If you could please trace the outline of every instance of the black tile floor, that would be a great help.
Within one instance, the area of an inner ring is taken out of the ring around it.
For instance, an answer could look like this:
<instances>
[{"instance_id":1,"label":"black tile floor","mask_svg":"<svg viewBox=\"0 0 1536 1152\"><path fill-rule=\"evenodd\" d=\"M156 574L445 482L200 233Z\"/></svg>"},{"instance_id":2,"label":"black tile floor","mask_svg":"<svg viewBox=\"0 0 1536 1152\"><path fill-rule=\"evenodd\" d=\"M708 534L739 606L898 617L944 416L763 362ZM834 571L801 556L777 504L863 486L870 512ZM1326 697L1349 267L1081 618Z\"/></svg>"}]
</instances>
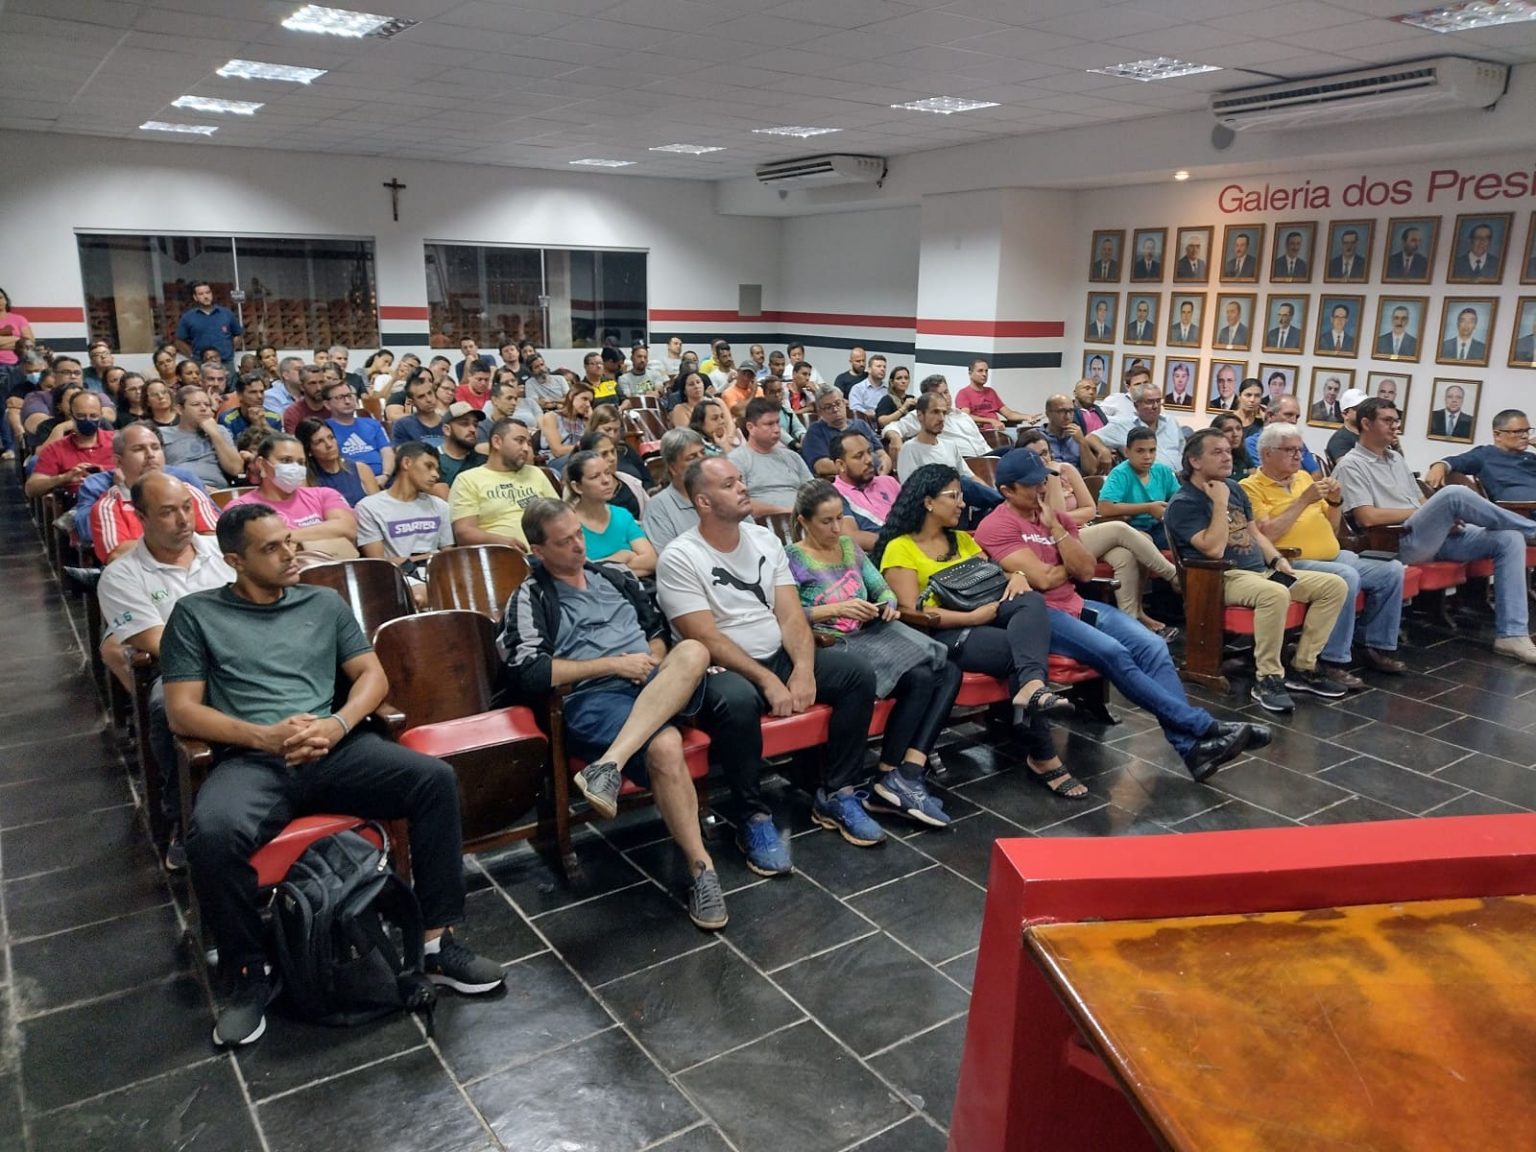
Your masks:
<instances>
[{"instance_id":1,"label":"black tile floor","mask_svg":"<svg viewBox=\"0 0 1536 1152\"><path fill-rule=\"evenodd\" d=\"M210 1002L179 944L181 890L160 873L134 806L135 789L97 708L80 643L85 613L53 581L11 480L0 494L0 577L11 598L0 627L0 993L0 1148L41 1152L302 1152L339 1149L636 1152L936 1152L946 1144L992 843L997 837L1139 835L1536 809L1536 673L1490 655L1485 615L1466 596L1455 631L1410 618L1412 677L1372 679L1372 688L1333 705L1307 703L1277 723L1275 743L1197 786L1182 773L1148 717L1119 702L1120 725L1105 730L1074 722L1058 730L1063 755L1093 793L1085 803L1063 802L1028 784L1015 751L974 722L953 728L943 745L945 801L958 821L944 832L893 824L885 847L861 851L810 825L806 797L777 781L771 792L782 826L792 829L797 876L766 882L748 873L726 834L716 850L733 920L718 937L699 934L681 912L679 863L653 811L634 812L578 836L588 887L571 892L526 848L469 860L469 941L507 967L507 993L485 1002L444 996L433 1041L409 1018L342 1031L307 1027L273 1016L265 1039L237 1057L210 1048ZM1246 699L1194 693L1223 717L1260 717Z\"/></svg>"}]
</instances>

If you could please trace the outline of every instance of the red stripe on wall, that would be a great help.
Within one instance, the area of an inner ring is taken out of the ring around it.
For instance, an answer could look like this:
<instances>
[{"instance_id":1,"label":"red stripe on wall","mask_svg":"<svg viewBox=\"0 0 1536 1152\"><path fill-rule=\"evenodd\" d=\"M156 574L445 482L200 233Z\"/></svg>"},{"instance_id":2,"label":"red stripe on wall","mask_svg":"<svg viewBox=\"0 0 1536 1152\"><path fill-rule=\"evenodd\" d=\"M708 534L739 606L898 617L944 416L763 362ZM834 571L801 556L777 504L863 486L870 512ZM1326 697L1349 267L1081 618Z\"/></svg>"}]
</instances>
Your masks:
<instances>
[{"instance_id":1,"label":"red stripe on wall","mask_svg":"<svg viewBox=\"0 0 1536 1152\"><path fill-rule=\"evenodd\" d=\"M982 321L921 319L917 321L916 330L919 334L937 335L987 337L1060 338L1064 336L1064 323L1059 321Z\"/></svg>"},{"instance_id":2,"label":"red stripe on wall","mask_svg":"<svg viewBox=\"0 0 1536 1152\"><path fill-rule=\"evenodd\" d=\"M785 311L770 313L773 318L785 323L819 325L834 325L858 327L873 327L911 329L917 322L914 317L848 314L836 314Z\"/></svg>"},{"instance_id":3,"label":"red stripe on wall","mask_svg":"<svg viewBox=\"0 0 1536 1152\"><path fill-rule=\"evenodd\" d=\"M429 319L429 309L425 307L405 306L388 306L380 305L379 310L379 320L415 320L424 321Z\"/></svg>"},{"instance_id":4,"label":"red stripe on wall","mask_svg":"<svg viewBox=\"0 0 1536 1152\"><path fill-rule=\"evenodd\" d=\"M16 310L32 321L40 323L85 323L85 313L83 308L73 307L33 307L18 306Z\"/></svg>"},{"instance_id":5,"label":"red stripe on wall","mask_svg":"<svg viewBox=\"0 0 1536 1152\"><path fill-rule=\"evenodd\" d=\"M649 315L651 321L718 323L733 323L745 320L758 321L766 320L770 318L766 313L758 317L742 318L737 311L719 310L651 309Z\"/></svg>"}]
</instances>

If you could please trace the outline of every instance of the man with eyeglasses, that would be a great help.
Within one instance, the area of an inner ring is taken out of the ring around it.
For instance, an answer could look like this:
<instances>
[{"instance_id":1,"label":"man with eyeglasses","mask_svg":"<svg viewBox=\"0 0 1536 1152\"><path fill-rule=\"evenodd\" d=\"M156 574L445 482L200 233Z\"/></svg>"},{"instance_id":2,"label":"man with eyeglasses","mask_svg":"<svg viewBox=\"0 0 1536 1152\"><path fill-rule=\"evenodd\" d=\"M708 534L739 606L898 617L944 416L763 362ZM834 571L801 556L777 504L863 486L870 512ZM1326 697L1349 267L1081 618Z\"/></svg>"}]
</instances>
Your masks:
<instances>
[{"instance_id":1,"label":"man with eyeglasses","mask_svg":"<svg viewBox=\"0 0 1536 1152\"><path fill-rule=\"evenodd\" d=\"M1536 453L1529 452L1531 429L1527 414L1517 409L1505 409L1493 417L1494 443L1433 463L1424 475L1424 483L1433 490L1444 486L1449 473L1454 472L1478 478L1487 496L1494 501L1528 502L1536 501Z\"/></svg>"},{"instance_id":2,"label":"man with eyeglasses","mask_svg":"<svg viewBox=\"0 0 1536 1152\"><path fill-rule=\"evenodd\" d=\"M1390 674L1403 674L1407 666L1395 657L1401 614L1404 572L1401 561L1364 558L1340 546L1337 535L1342 515L1342 495L1337 481L1328 477L1314 479L1303 473L1301 463L1304 447L1300 428L1294 423L1270 422L1258 437L1258 467L1239 483L1252 505L1257 530L1281 549L1297 548L1301 556L1290 561L1296 569L1334 573L1344 579L1349 589L1336 623L1319 658L1324 676L1348 689L1362 688L1365 684L1348 672L1357 630L1356 597L1363 588L1365 596L1364 612L1358 623L1363 643L1363 662L1370 668Z\"/></svg>"},{"instance_id":3,"label":"man with eyeglasses","mask_svg":"<svg viewBox=\"0 0 1536 1152\"><path fill-rule=\"evenodd\" d=\"M1094 475L1103 470L1109 460L1108 453L1090 443L1076 417L1077 407L1072 398L1064 394L1048 396L1045 408L1046 424L1042 431L1050 447L1054 461L1069 463L1079 468L1084 475Z\"/></svg>"},{"instance_id":4,"label":"man with eyeglasses","mask_svg":"<svg viewBox=\"0 0 1536 1152\"><path fill-rule=\"evenodd\" d=\"M1128 435L1132 428L1141 425L1152 429L1156 435L1159 460L1178 473L1182 465L1183 433L1177 421L1163 411L1162 387L1152 382L1151 374L1145 367L1134 369L1128 380L1128 393L1134 405L1133 412L1115 415L1106 426L1085 439L1085 444L1108 455L1110 450L1124 452Z\"/></svg>"},{"instance_id":5,"label":"man with eyeglasses","mask_svg":"<svg viewBox=\"0 0 1536 1152\"><path fill-rule=\"evenodd\" d=\"M818 388L815 404L818 419L810 424L802 443L801 454L814 475L829 479L837 475L837 466L832 457L831 447L834 436L850 430L860 431L866 436L880 473L890 474L891 464L877 433L863 420L849 418L846 399L836 385Z\"/></svg>"},{"instance_id":6,"label":"man with eyeglasses","mask_svg":"<svg viewBox=\"0 0 1536 1152\"><path fill-rule=\"evenodd\" d=\"M1446 485L1425 500L1402 454L1390 448L1402 423L1395 405L1377 398L1364 401L1357 414L1361 440L1334 471L1343 493L1343 511L1362 527L1403 524L1398 554L1406 565L1440 559L1461 563L1483 558L1494 559L1495 631L1494 652L1536 666L1536 646L1530 638L1525 581L1525 550L1528 543L1536 543L1536 523L1497 506L1463 485Z\"/></svg>"}]
</instances>

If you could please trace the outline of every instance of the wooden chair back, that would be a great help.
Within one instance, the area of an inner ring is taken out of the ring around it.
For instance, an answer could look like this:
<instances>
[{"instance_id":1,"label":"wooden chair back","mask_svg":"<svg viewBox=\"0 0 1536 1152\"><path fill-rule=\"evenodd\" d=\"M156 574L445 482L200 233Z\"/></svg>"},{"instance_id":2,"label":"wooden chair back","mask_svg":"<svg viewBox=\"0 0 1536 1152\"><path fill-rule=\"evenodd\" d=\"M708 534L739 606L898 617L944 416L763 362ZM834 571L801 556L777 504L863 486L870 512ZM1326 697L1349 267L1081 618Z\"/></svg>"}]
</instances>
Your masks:
<instances>
[{"instance_id":1,"label":"wooden chair back","mask_svg":"<svg viewBox=\"0 0 1536 1152\"><path fill-rule=\"evenodd\" d=\"M779 540L786 547L798 540L800 534L798 518L791 513L772 513L753 517L754 521L760 526L769 529Z\"/></svg>"},{"instance_id":2,"label":"wooden chair back","mask_svg":"<svg viewBox=\"0 0 1536 1152\"><path fill-rule=\"evenodd\" d=\"M659 441L668 428L659 410L647 407L626 410L623 414L625 428L639 433L643 441Z\"/></svg>"},{"instance_id":3,"label":"wooden chair back","mask_svg":"<svg viewBox=\"0 0 1536 1152\"><path fill-rule=\"evenodd\" d=\"M1096 503L1099 501L1101 492L1106 478L1105 474L1083 475L1084 483L1090 495Z\"/></svg>"},{"instance_id":4,"label":"wooden chair back","mask_svg":"<svg viewBox=\"0 0 1536 1152\"><path fill-rule=\"evenodd\" d=\"M360 404L364 411L372 418L387 426L389 422L386 417L385 402L385 397L379 393L367 392L361 397Z\"/></svg>"},{"instance_id":5,"label":"wooden chair back","mask_svg":"<svg viewBox=\"0 0 1536 1152\"><path fill-rule=\"evenodd\" d=\"M980 427L979 430L983 438L991 448L1002 448L1010 445L1011 441L1005 432L999 429L988 427Z\"/></svg>"},{"instance_id":6,"label":"wooden chair back","mask_svg":"<svg viewBox=\"0 0 1536 1152\"><path fill-rule=\"evenodd\" d=\"M388 701L405 716L405 729L473 716L491 709L497 667L493 622L477 611L453 609L429 611L391 620L379 629L373 644L389 681Z\"/></svg>"},{"instance_id":7,"label":"wooden chair back","mask_svg":"<svg viewBox=\"0 0 1536 1152\"><path fill-rule=\"evenodd\" d=\"M990 487L996 488L996 469L999 457L987 456L971 456L965 457L965 462L978 481Z\"/></svg>"},{"instance_id":8,"label":"wooden chair back","mask_svg":"<svg viewBox=\"0 0 1536 1152\"><path fill-rule=\"evenodd\" d=\"M384 559L360 558L315 564L304 569L299 577L301 583L332 588L347 602L365 635L371 639L380 626L391 620L415 613L414 601L403 576L396 566Z\"/></svg>"},{"instance_id":9,"label":"wooden chair back","mask_svg":"<svg viewBox=\"0 0 1536 1152\"><path fill-rule=\"evenodd\" d=\"M212 502L221 510L227 507L231 501L250 492L256 490L251 486L237 486L225 488L208 490L207 494Z\"/></svg>"},{"instance_id":10,"label":"wooden chair back","mask_svg":"<svg viewBox=\"0 0 1536 1152\"><path fill-rule=\"evenodd\" d=\"M564 481L562 476L552 468L546 465L540 464L540 470L542 471L557 495L563 491Z\"/></svg>"},{"instance_id":11,"label":"wooden chair back","mask_svg":"<svg viewBox=\"0 0 1536 1152\"><path fill-rule=\"evenodd\" d=\"M517 550L507 545L470 545L440 550L431 557L427 566L428 603L432 610L469 610L483 615L494 623L499 623L509 599L529 573L527 562Z\"/></svg>"}]
</instances>

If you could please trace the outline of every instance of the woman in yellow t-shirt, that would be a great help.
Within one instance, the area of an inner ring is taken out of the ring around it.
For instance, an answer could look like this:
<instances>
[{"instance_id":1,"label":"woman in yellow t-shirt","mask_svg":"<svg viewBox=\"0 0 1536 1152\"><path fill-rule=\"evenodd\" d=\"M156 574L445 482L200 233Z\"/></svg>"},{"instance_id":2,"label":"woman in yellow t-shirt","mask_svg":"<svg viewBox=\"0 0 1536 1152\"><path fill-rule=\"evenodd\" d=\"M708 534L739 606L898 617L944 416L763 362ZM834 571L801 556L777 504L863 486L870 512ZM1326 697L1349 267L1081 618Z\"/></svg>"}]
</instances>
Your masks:
<instances>
[{"instance_id":1,"label":"woman in yellow t-shirt","mask_svg":"<svg viewBox=\"0 0 1536 1152\"><path fill-rule=\"evenodd\" d=\"M1007 678L1014 691L1015 721L1026 747L1027 763L1034 779L1058 795L1071 799L1085 799L1088 790L1073 778L1057 757L1047 716L1071 710L1070 702L1047 689L1045 679L1050 637L1048 610L1043 598L1031 589L1022 573L1013 573L1000 600L967 613L938 607L929 593L929 579L937 572L983 553L970 534L956 529L964 506L959 474L948 466L932 464L920 467L906 480L883 526L872 554L902 609L937 612L940 628L933 635L950 650L950 658L963 670Z\"/></svg>"}]
</instances>

